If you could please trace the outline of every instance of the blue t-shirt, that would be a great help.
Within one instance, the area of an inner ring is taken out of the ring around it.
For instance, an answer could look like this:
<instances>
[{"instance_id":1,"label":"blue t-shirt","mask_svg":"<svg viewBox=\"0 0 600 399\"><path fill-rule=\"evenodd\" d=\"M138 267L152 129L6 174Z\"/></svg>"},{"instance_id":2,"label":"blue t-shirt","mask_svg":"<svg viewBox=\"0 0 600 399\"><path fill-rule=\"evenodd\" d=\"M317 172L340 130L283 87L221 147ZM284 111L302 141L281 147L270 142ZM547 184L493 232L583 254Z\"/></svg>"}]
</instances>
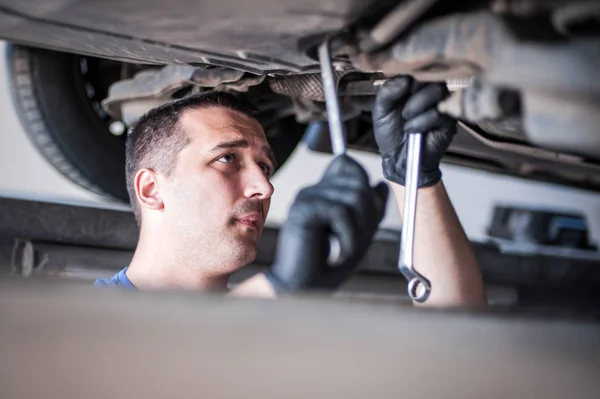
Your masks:
<instances>
[{"instance_id":1,"label":"blue t-shirt","mask_svg":"<svg viewBox=\"0 0 600 399\"><path fill-rule=\"evenodd\" d=\"M135 289L135 286L131 282L126 275L126 271L128 267L126 267L120 271L112 277L108 279L97 279L94 284L94 286L107 286L125 288L131 289Z\"/></svg>"}]
</instances>

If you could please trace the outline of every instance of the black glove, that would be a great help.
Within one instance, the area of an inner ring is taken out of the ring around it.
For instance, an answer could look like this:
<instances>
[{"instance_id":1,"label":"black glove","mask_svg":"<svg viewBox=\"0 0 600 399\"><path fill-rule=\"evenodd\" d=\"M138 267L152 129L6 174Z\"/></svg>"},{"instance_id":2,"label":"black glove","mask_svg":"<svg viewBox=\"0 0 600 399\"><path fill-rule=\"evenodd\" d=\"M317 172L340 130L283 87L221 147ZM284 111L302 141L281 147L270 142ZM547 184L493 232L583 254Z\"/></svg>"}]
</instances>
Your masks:
<instances>
[{"instance_id":1,"label":"black glove","mask_svg":"<svg viewBox=\"0 0 600 399\"><path fill-rule=\"evenodd\" d=\"M382 157L383 175L388 180L404 186L406 168L408 132L419 132L424 133L423 137L419 183L419 187L432 186L441 180L440 162L456 133L456 121L450 117L439 113L435 106L449 95L446 85L442 83L434 83L426 84L418 83L411 78L400 76L389 80L383 84L378 92L372 111L374 135Z\"/></svg>"},{"instance_id":2,"label":"black glove","mask_svg":"<svg viewBox=\"0 0 600 399\"><path fill-rule=\"evenodd\" d=\"M357 162L344 154L335 158L329 166L320 181L315 185L305 188L299 192L289 212L289 216L280 231L274 266L265 274L277 292L285 292L307 289L334 289L347 279L365 254L384 215L388 192L388 186L382 182L374 187L370 186L366 172ZM332 233L339 240L341 249L339 261L335 266L328 265L329 237Z\"/></svg>"}]
</instances>

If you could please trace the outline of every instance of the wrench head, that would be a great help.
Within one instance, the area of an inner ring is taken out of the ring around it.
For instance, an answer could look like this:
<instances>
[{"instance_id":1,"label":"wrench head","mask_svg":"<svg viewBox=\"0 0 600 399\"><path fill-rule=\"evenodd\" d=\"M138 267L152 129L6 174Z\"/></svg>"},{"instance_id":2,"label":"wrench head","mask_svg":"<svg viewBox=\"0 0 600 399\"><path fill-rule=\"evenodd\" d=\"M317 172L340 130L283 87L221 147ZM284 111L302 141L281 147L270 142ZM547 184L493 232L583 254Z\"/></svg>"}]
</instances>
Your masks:
<instances>
[{"instance_id":1,"label":"wrench head","mask_svg":"<svg viewBox=\"0 0 600 399\"><path fill-rule=\"evenodd\" d=\"M408 281L408 293L411 299L416 302L421 303L425 302L429 296L431 291L431 285L428 279L421 275L412 267L403 263L399 268L400 271L403 275Z\"/></svg>"},{"instance_id":2,"label":"wrench head","mask_svg":"<svg viewBox=\"0 0 600 399\"><path fill-rule=\"evenodd\" d=\"M431 290L430 283L425 279L421 280L418 276L409 281L408 286L408 291L409 295L413 301L420 303L424 303L428 298L430 294Z\"/></svg>"}]
</instances>

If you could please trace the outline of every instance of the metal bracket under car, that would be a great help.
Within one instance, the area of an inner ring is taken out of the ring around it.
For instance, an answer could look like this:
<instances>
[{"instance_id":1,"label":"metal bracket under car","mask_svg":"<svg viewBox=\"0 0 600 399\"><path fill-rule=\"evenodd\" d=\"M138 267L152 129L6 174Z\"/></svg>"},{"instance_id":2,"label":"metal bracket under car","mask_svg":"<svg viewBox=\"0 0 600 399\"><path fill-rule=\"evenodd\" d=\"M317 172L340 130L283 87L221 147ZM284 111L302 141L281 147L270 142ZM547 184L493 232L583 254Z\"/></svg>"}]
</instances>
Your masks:
<instances>
[{"instance_id":1,"label":"metal bracket under car","mask_svg":"<svg viewBox=\"0 0 600 399\"><path fill-rule=\"evenodd\" d=\"M600 160L600 77L600 41L593 37L575 35L567 40L527 41L518 37L512 24L499 13L478 12L449 15L426 21L407 32L398 40L384 50L370 53L361 53L351 56L352 63L360 69L382 71L385 75L410 74L421 80L431 81L452 78L462 78L478 75L500 90L518 90L522 109L522 125L528 140L539 146L581 155ZM483 122L484 118L470 118L470 122ZM582 15L570 13L572 20ZM595 9L597 13L600 8L597 3ZM463 118L470 115L456 115ZM519 29L528 29L521 25ZM476 90L470 87L465 90Z\"/></svg>"},{"instance_id":2,"label":"metal bracket under car","mask_svg":"<svg viewBox=\"0 0 600 399\"><path fill-rule=\"evenodd\" d=\"M107 98L101 103L106 112L114 118L122 121L128 126L134 125L141 116L149 110L172 100L174 95L179 91L187 87L196 88L209 88L217 90L224 85L237 91L247 91L249 87L259 84L264 80L264 76L247 74L243 71L220 67L201 67L186 65L176 65L172 64L159 69L144 70L136 74L133 78L119 81L111 85Z\"/></svg>"}]
</instances>

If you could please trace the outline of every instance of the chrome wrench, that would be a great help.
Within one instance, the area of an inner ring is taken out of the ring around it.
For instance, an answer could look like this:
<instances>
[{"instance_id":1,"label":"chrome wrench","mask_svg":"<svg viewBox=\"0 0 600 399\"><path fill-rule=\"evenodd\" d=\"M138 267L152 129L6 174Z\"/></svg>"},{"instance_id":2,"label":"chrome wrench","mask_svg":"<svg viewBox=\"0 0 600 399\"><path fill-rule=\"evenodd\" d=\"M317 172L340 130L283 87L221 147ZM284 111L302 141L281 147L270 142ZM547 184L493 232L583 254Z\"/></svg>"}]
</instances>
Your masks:
<instances>
[{"instance_id":1,"label":"chrome wrench","mask_svg":"<svg viewBox=\"0 0 600 399\"><path fill-rule=\"evenodd\" d=\"M331 57L331 43L330 39L326 39L320 46L318 50L318 56L321 69L321 73L327 113L330 136L333 154L336 156L342 155L346 153L346 142L344 128L342 121L336 84ZM341 252L341 246L339 240L333 235L329 237L330 247L328 262L332 267L339 263Z\"/></svg>"},{"instance_id":2,"label":"chrome wrench","mask_svg":"<svg viewBox=\"0 0 600 399\"><path fill-rule=\"evenodd\" d=\"M402 226L400 251L398 264L400 271L408 281L408 293L412 300L416 302L422 303L426 301L431 291L431 285L428 279L423 276L416 271L413 264L414 258L414 252L416 213L421 152L422 138L422 133L409 133L408 139L407 158L407 165L405 179L405 195L403 221Z\"/></svg>"},{"instance_id":3,"label":"chrome wrench","mask_svg":"<svg viewBox=\"0 0 600 399\"><path fill-rule=\"evenodd\" d=\"M342 121L336 84L332 63L331 54L331 41L328 39L319 46L318 54L321 70L327 115L333 154L337 156L346 153L346 144L344 128Z\"/></svg>"}]
</instances>

